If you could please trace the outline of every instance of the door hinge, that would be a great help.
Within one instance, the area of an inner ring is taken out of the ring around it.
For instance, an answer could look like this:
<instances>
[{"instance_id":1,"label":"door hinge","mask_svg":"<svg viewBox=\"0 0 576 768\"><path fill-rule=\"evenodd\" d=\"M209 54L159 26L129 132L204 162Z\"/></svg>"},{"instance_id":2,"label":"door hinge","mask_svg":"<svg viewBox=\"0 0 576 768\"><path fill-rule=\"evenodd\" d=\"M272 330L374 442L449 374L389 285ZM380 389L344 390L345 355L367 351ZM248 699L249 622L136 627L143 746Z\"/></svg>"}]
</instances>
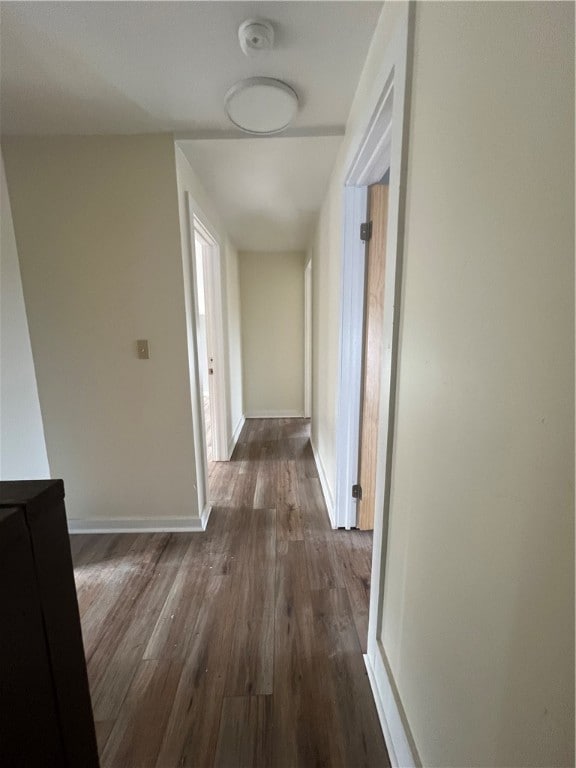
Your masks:
<instances>
[{"instance_id":1,"label":"door hinge","mask_svg":"<svg viewBox=\"0 0 576 768\"><path fill-rule=\"evenodd\" d=\"M370 240L372 235L372 221L367 221L369 222L362 223L360 227L360 237L361 241L366 242Z\"/></svg>"},{"instance_id":2,"label":"door hinge","mask_svg":"<svg viewBox=\"0 0 576 768\"><path fill-rule=\"evenodd\" d=\"M362 500L362 489L361 485L357 484L356 484L352 486L352 497L358 501Z\"/></svg>"}]
</instances>

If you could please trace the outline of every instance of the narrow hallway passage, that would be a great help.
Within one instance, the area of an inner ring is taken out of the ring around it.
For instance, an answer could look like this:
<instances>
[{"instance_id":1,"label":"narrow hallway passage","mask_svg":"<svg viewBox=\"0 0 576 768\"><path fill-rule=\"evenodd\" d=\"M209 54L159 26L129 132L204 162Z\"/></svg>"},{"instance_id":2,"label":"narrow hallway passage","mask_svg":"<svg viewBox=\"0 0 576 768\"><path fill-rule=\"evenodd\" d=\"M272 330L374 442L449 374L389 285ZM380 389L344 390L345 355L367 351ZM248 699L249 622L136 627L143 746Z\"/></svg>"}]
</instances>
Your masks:
<instances>
[{"instance_id":1,"label":"narrow hallway passage","mask_svg":"<svg viewBox=\"0 0 576 768\"><path fill-rule=\"evenodd\" d=\"M76 582L102 766L175 768L179 766L294 766L385 766L389 763L362 656L366 640L372 534L331 530L309 441L309 421L302 419L248 419L230 462L211 464L212 514L205 534L171 533L84 535L71 536Z\"/></svg>"}]
</instances>

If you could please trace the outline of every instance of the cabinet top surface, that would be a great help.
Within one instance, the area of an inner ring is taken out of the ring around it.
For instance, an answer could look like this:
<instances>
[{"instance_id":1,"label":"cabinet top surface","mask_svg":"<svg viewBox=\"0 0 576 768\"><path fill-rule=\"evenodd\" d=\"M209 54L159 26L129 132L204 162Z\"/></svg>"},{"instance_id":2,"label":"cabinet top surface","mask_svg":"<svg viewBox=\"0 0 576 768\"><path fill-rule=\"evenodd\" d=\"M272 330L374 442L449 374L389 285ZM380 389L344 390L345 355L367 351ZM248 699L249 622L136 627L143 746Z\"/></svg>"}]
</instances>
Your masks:
<instances>
[{"instance_id":1,"label":"cabinet top surface","mask_svg":"<svg viewBox=\"0 0 576 768\"><path fill-rule=\"evenodd\" d=\"M52 499L62 499L64 496L64 488L62 480L19 480L17 481L0 481L0 507L3 508L9 506L21 506L37 500L42 496Z\"/></svg>"}]
</instances>

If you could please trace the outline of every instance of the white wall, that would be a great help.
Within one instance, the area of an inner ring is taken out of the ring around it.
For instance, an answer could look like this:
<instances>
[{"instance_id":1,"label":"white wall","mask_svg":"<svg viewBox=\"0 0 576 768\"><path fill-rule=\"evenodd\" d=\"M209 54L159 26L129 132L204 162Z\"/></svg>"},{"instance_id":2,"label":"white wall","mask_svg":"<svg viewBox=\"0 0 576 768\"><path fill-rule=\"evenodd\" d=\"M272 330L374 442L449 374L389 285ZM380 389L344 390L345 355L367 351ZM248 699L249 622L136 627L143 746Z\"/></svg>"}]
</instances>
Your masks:
<instances>
[{"instance_id":1,"label":"white wall","mask_svg":"<svg viewBox=\"0 0 576 768\"><path fill-rule=\"evenodd\" d=\"M198 519L178 209L173 140L169 135L6 139L4 154L49 460L53 477L64 478L70 519L164 518ZM135 340L149 338L151 357L146 361L137 359Z\"/></svg>"},{"instance_id":2,"label":"white wall","mask_svg":"<svg viewBox=\"0 0 576 768\"><path fill-rule=\"evenodd\" d=\"M242 364L239 278L237 251L227 235L226 229L217 211L202 186L197 176L183 152L176 146L176 162L178 182L180 220L183 225L186 220L186 191L194 201L195 211L219 242L221 251L223 312L225 345L227 354L225 362L228 409L227 416L227 431L230 445L233 436L243 417L242 388ZM187 248L187 233L182 229L183 248Z\"/></svg>"},{"instance_id":3,"label":"white wall","mask_svg":"<svg viewBox=\"0 0 576 768\"><path fill-rule=\"evenodd\" d=\"M5 480L46 478L50 476L34 367L31 348L9 197L2 160L1 164L0 211L1 215L0 238L0 479Z\"/></svg>"},{"instance_id":4,"label":"white wall","mask_svg":"<svg viewBox=\"0 0 576 768\"><path fill-rule=\"evenodd\" d=\"M382 641L392 679L423 766L565 766L574 764L574 11L570 3L419 3L416 10L415 52L407 183L407 201L396 420ZM331 475L335 455L332 392L324 378L336 378L337 340L331 323L338 314L338 271L341 223L341 168L337 168L321 215L314 251L315 287L315 439ZM384 57L390 26L379 25L349 125L348 142L361 122L363 97L376 70L373 54ZM385 5L382 20L396 9Z\"/></svg>"},{"instance_id":5,"label":"white wall","mask_svg":"<svg viewBox=\"0 0 576 768\"><path fill-rule=\"evenodd\" d=\"M246 417L259 417L302 416L304 411L304 272L305 254L301 252L268 253L264 252L240 252L240 277L242 312L242 338L244 385L244 404Z\"/></svg>"}]
</instances>

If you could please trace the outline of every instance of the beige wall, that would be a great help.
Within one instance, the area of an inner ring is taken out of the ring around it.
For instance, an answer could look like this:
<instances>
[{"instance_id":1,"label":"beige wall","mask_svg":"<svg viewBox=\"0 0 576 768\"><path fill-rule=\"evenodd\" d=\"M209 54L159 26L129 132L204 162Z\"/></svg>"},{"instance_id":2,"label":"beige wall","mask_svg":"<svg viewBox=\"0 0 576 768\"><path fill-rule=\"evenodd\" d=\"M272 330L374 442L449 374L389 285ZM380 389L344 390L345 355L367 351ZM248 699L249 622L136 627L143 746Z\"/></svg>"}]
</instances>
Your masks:
<instances>
[{"instance_id":1,"label":"beige wall","mask_svg":"<svg viewBox=\"0 0 576 768\"><path fill-rule=\"evenodd\" d=\"M172 137L150 135L6 140L4 152L33 351L52 476L64 478L70 518L197 517L195 473L174 150ZM135 342L139 337L150 339L151 360L145 361L136 358Z\"/></svg>"},{"instance_id":2,"label":"beige wall","mask_svg":"<svg viewBox=\"0 0 576 768\"><path fill-rule=\"evenodd\" d=\"M424 765L573 765L574 691L574 340L574 9L567 4L419 4L417 11L401 333L389 551L386 578L383 643Z\"/></svg>"},{"instance_id":3,"label":"beige wall","mask_svg":"<svg viewBox=\"0 0 576 768\"><path fill-rule=\"evenodd\" d=\"M1 163L0 210L1 215L0 232L0 480L37 479L50 477L43 426L23 295L19 264L3 159Z\"/></svg>"},{"instance_id":4,"label":"beige wall","mask_svg":"<svg viewBox=\"0 0 576 768\"><path fill-rule=\"evenodd\" d=\"M242 389L242 362L241 339L240 301L238 254L228 236L224 225L218 212L203 188L198 177L178 145L175 150L178 181L180 218L182 229L183 248L187 253L186 212L186 193L188 192L194 203L195 211L209 228L219 242L221 250L222 294L226 361L224 363L226 369L227 427L229 446L243 416Z\"/></svg>"},{"instance_id":5,"label":"beige wall","mask_svg":"<svg viewBox=\"0 0 576 768\"><path fill-rule=\"evenodd\" d=\"M305 254L300 252L276 253L242 253L240 255L240 276L242 315L242 335L244 390L244 407L246 416L302 416L304 407L304 272Z\"/></svg>"},{"instance_id":6,"label":"beige wall","mask_svg":"<svg viewBox=\"0 0 576 768\"><path fill-rule=\"evenodd\" d=\"M382 640L391 675L424 766L547 766L574 765L574 13L571 4L422 3L416 9L415 54L407 185L407 203L396 423ZM332 323L338 315L338 267L342 176L338 167L322 211L314 249L315 299L314 435L330 476L334 466L334 405L327 379L335 377L338 346ZM375 37L381 57L385 50L385 30L380 26ZM369 86L365 79L356 102L358 115Z\"/></svg>"}]
</instances>

